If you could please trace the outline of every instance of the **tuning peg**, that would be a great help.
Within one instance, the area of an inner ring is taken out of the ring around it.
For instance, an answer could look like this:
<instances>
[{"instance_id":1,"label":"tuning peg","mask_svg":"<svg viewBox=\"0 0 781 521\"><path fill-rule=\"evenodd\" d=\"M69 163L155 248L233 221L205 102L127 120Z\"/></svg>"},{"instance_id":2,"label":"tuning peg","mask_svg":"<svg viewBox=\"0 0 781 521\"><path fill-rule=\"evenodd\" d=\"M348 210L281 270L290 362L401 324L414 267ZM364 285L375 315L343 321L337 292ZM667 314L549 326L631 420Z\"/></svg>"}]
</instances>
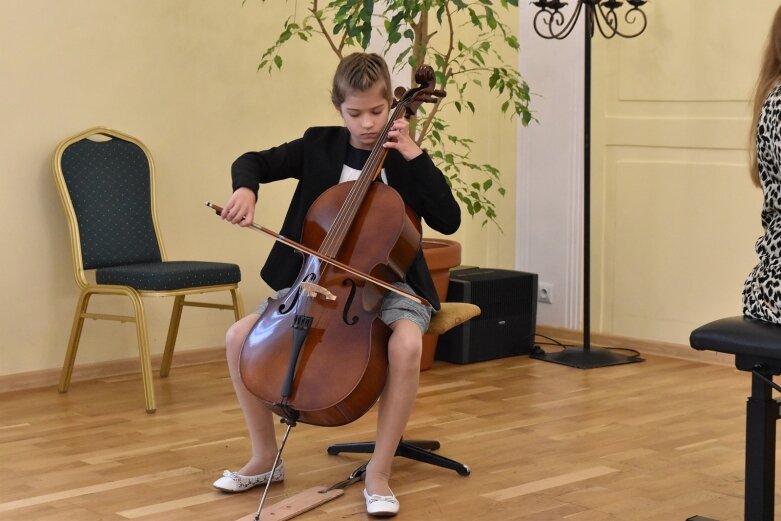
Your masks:
<instances>
[{"instance_id":1,"label":"tuning peg","mask_svg":"<svg viewBox=\"0 0 781 521\"><path fill-rule=\"evenodd\" d=\"M402 86L398 86L394 91L394 95L397 99L401 99L407 91L407 89L406 88Z\"/></svg>"},{"instance_id":2,"label":"tuning peg","mask_svg":"<svg viewBox=\"0 0 781 521\"><path fill-rule=\"evenodd\" d=\"M444 97L446 97L447 94L445 90L437 89L433 91L433 95L434 95L441 98Z\"/></svg>"}]
</instances>

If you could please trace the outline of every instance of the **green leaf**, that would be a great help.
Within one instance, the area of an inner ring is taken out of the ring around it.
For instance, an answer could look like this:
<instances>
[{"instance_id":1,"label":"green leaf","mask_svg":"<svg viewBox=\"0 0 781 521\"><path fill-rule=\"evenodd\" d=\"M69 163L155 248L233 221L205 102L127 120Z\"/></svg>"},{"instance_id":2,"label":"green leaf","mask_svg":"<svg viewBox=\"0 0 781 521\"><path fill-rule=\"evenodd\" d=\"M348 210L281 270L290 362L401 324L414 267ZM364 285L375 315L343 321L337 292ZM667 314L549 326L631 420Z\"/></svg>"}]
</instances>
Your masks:
<instances>
[{"instance_id":1,"label":"green leaf","mask_svg":"<svg viewBox=\"0 0 781 521\"><path fill-rule=\"evenodd\" d=\"M459 101L455 101L454 103L456 108L459 113L461 112L461 103Z\"/></svg>"},{"instance_id":2,"label":"green leaf","mask_svg":"<svg viewBox=\"0 0 781 521\"><path fill-rule=\"evenodd\" d=\"M494 15L494 10L487 6L485 6L486 17L486 21L489 27L493 30L495 30L497 26L497 21Z\"/></svg>"},{"instance_id":3,"label":"green leaf","mask_svg":"<svg viewBox=\"0 0 781 521\"><path fill-rule=\"evenodd\" d=\"M470 109L472 113L475 113L475 109L474 104L470 101L466 101L467 105Z\"/></svg>"},{"instance_id":4,"label":"green leaf","mask_svg":"<svg viewBox=\"0 0 781 521\"><path fill-rule=\"evenodd\" d=\"M528 83L524 82L523 83L519 90L519 95L522 99L526 101L530 101L530 95Z\"/></svg>"},{"instance_id":5,"label":"green leaf","mask_svg":"<svg viewBox=\"0 0 781 521\"><path fill-rule=\"evenodd\" d=\"M334 14L334 19L339 19L343 20L350 10L353 8L354 4L353 2L345 2L339 9L335 15ZM332 3L333 7L334 6L339 4Z\"/></svg>"},{"instance_id":6,"label":"green leaf","mask_svg":"<svg viewBox=\"0 0 781 521\"><path fill-rule=\"evenodd\" d=\"M483 28L482 24L479 18L473 9L469 8L468 10L470 17L471 23L475 26L479 27L481 29Z\"/></svg>"},{"instance_id":7,"label":"green leaf","mask_svg":"<svg viewBox=\"0 0 781 521\"><path fill-rule=\"evenodd\" d=\"M512 48L516 50L520 49L519 48L519 44L518 39L514 36L509 36L505 38L506 43Z\"/></svg>"},{"instance_id":8,"label":"green leaf","mask_svg":"<svg viewBox=\"0 0 781 521\"><path fill-rule=\"evenodd\" d=\"M489 79L489 90L493 90L499 78L499 74L497 70L495 68L494 71Z\"/></svg>"},{"instance_id":9,"label":"green leaf","mask_svg":"<svg viewBox=\"0 0 781 521\"><path fill-rule=\"evenodd\" d=\"M412 49L413 48L409 47L403 51L399 56L396 61L396 66L397 66L404 63L404 61L407 56L412 50Z\"/></svg>"},{"instance_id":10,"label":"green leaf","mask_svg":"<svg viewBox=\"0 0 781 521\"><path fill-rule=\"evenodd\" d=\"M503 103L501 107L501 111L505 114L509 105L509 100Z\"/></svg>"},{"instance_id":11,"label":"green leaf","mask_svg":"<svg viewBox=\"0 0 781 521\"><path fill-rule=\"evenodd\" d=\"M281 69L283 61L281 57L281 56L278 55L274 57L274 62L279 70L280 69Z\"/></svg>"},{"instance_id":12,"label":"green leaf","mask_svg":"<svg viewBox=\"0 0 781 521\"><path fill-rule=\"evenodd\" d=\"M506 195L505 194L505 189L501 187L497 189L498 193L502 196Z\"/></svg>"},{"instance_id":13,"label":"green leaf","mask_svg":"<svg viewBox=\"0 0 781 521\"><path fill-rule=\"evenodd\" d=\"M487 179L483 184L483 190L486 191L491 188L491 187L493 183L491 179Z\"/></svg>"}]
</instances>

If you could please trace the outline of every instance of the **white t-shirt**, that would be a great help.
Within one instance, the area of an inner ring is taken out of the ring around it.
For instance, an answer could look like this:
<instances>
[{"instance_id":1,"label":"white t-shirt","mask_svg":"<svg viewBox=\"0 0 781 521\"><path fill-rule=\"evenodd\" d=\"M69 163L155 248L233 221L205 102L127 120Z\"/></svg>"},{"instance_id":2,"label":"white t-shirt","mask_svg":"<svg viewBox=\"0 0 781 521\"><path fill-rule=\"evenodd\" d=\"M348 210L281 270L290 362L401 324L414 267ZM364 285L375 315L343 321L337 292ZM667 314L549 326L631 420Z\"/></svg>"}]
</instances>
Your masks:
<instances>
[{"instance_id":1,"label":"white t-shirt","mask_svg":"<svg viewBox=\"0 0 781 521\"><path fill-rule=\"evenodd\" d=\"M371 151L367 150L357 149L348 143L348 148L339 183L357 180L365 164L371 153ZM380 178L383 183L387 184L387 179L384 167L380 173Z\"/></svg>"}]
</instances>

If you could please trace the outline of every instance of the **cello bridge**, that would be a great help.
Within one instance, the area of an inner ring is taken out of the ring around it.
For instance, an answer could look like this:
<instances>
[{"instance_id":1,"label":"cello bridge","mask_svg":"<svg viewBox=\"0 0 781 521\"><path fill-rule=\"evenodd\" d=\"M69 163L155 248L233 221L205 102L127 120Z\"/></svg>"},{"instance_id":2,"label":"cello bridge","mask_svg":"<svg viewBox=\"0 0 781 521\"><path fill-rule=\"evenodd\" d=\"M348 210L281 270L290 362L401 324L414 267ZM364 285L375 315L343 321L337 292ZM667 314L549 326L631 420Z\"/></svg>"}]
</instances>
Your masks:
<instances>
[{"instance_id":1,"label":"cello bridge","mask_svg":"<svg viewBox=\"0 0 781 521\"><path fill-rule=\"evenodd\" d=\"M327 300L336 300L336 296L325 288L316 284L308 282L301 282L299 285L303 294L305 297L316 298L318 295L321 296Z\"/></svg>"}]
</instances>

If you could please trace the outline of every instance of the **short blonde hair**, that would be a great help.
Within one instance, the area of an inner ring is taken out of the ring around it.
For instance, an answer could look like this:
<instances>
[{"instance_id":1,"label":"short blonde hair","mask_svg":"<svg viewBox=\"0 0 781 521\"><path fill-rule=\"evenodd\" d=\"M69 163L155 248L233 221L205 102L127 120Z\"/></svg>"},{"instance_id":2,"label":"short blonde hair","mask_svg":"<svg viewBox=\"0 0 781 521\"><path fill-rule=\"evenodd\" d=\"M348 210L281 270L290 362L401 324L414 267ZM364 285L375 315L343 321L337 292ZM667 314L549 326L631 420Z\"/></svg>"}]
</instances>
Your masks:
<instances>
[{"instance_id":1,"label":"short blonde hair","mask_svg":"<svg viewBox=\"0 0 781 521\"><path fill-rule=\"evenodd\" d=\"M331 95L331 101L338 110L350 92L355 91L363 92L370 89L379 81L384 85L383 94L390 104L392 90L389 69L384 59L376 53L352 53L341 60L334 74Z\"/></svg>"}]
</instances>

